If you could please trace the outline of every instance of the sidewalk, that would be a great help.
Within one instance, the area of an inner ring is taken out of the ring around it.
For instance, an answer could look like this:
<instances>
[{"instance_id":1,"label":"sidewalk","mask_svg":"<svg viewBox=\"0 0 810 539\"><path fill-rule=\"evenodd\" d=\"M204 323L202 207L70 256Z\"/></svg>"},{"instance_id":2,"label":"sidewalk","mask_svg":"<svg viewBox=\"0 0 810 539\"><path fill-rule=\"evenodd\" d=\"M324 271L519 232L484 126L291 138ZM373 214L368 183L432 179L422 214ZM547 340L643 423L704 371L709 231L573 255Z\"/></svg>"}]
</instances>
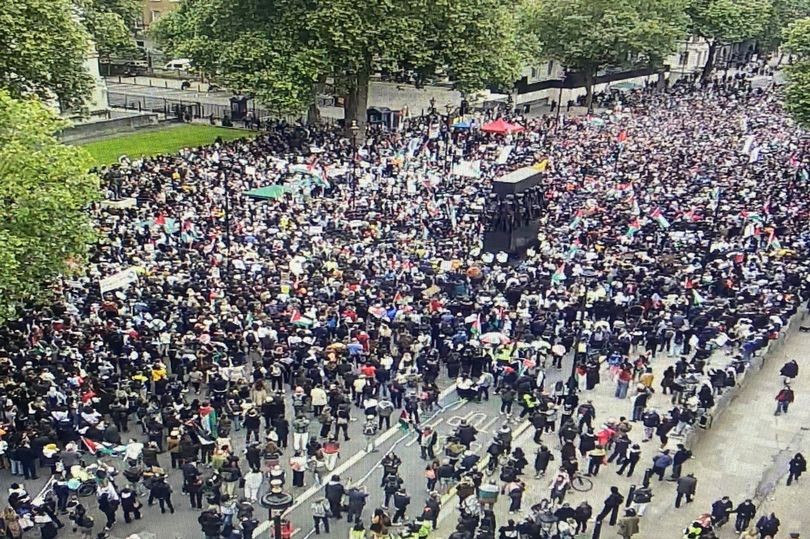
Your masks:
<instances>
[{"instance_id":1,"label":"sidewalk","mask_svg":"<svg viewBox=\"0 0 810 539\"><path fill-rule=\"evenodd\" d=\"M766 503L767 510L776 512L783 524L782 532L810 529L810 515L799 507L798 493L807 493L804 485L785 486L787 463L798 450L807 454L810 444L806 438L806 425L810 424L810 408L805 403L810 390L810 368L804 358L810 347L810 334L797 332L798 323L794 323L783 346L771 354L763 367L737 395L732 405L722 414L709 431L704 432L692 449L696 457L684 467L684 473L693 472L698 479L697 492L693 504L674 510L675 486L671 483L654 485L655 498L648 508L644 518L673 533L689 524L689 520L710 509L713 502L726 494L735 505L750 497L757 504L776 488L776 498ZM796 400L787 415L775 416L775 397L782 386L779 370L786 361L793 358L800 362L800 374L793 384ZM721 538L736 537L731 526L727 525L718 533Z\"/></svg>"},{"instance_id":2,"label":"sidewalk","mask_svg":"<svg viewBox=\"0 0 810 539\"><path fill-rule=\"evenodd\" d=\"M736 389L730 405L708 430L700 432L691 448L696 457L684 465L683 474L694 473L698 479L697 494L693 503L674 510L675 483L652 481L654 497L641 522L641 531L637 538L679 537L690 520L709 510L713 502L726 494L736 504L758 492L764 496L775 479L786 472L786 463L800 448L803 431L800 426L810 421L810 408L802 405L804 396L810 393L810 375L801 361L803 351L810 349L810 335L797 332L798 323L794 323L780 348L771 353L761 370L748 373L745 387ZM635 423L629 435L632 442L641 444L642 456L632 478L617 475L615 463L603 467L594 481L594 489L584 494L570 490L565 500L573 507L587 499L596 515L600 511L611 486L617 486L626 498L632 485L641 483L644 472L660 449L657 437L644 444L642 423ZM596 410L595 431L607 418L631 417L630 398L621 400L614 397L615 386L607 371L603 369L600 383L594 390L580 394L580 401L592 400ZM798 403L786 416L774 417L775 396L781 386L778 370L790 358L800 359L800 376L794 384ZM556 433L544 435L543 440L554 452L556 460L549 465L546 477L534 480L532 472L523 475L528 487L523 502L524 513L533 504L548 497L550 482L559 464L559 445ZM785 525L800 530L799 514L804 518L805 530L810 524L810 514L806 517L796 510L799 503L791 494L799 491L803 486L790 486L791 491L784 495L784 485L778 490L773 509ZM661 394L660 383L663 371L677 359L658 354L652 365L655 374L654 393L649 406L663 414L671 408L670 396ZM445 537L455 529L458 515L456 497L444 504L437 537ZM529 428L518 440L532 466L537 446L532 439L534 428ZM509 518L520 519L521 515L507 515L508 499L502 495L495 507L498 526L504 525ZM729 357L719 350L711 358L711 365L725 366ZM605 523L600 537L614 537L617 531ZM721 539L735 537L732 525L720 531ZM684 439L670 437L668 447L673 448ZM587 468L587 460L580 458L580 471ZM587 532L578 538L591 538L592 525ZM759 424L761 432L751 435Z\"/></svg>"}]
</instances>

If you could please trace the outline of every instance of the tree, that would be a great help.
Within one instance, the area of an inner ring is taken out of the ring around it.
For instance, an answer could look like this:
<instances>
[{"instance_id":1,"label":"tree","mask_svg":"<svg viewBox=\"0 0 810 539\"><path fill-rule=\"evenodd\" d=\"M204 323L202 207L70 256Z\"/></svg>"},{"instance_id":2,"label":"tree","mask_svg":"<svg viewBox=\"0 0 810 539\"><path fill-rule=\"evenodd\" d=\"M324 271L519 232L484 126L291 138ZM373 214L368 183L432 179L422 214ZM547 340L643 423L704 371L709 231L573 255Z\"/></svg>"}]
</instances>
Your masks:
<instances>
[{"instance_id":1,"label":"tree","mask_svg":"<svg viewBox=\"0 0 810 539\"><path fill-rule=\"evenodd\" d=\"M83 66L89 45L89 36L75 16L70 0L26 0L0 3L0 70L0 89L6 89L10 95L17 98L34 95L46 100L57 99L63 109L81 109L92 86L92 80Z\"/></svg>"},{"instance_id":2,"label":"tree","mask_svg":"<svg viewBox=\"0 0 810 539\"><path fill-rule=\"evenodd\" d=\"M793 22L806 17L810 16L810 0L771 0L771 5L761 31L757 38L758 43L761 49L765 51L776 51L784 41L786 28Z\"/></svg>"},{"instance_id":3,"label":"tree","mask_svg":"<svg viewBox=\"0 0 810 539\"><path fill-rule=\"evenodd\" d=\"M82 148L60 144L54 134L67 124L37 99L14 100L7 91L0 91L0 243L3 247L0 251L0 321L9 317L21 303L40 299L51 279L68 272L74 265L82 260L94 235L86 207L98 195L98 178L89 172L91 160Z\"/></svg>"},{"instance_id":4,"label":"tree","mask_svg":"<svg viewBox=\"0 0 810 539\"><path fill-rule=\"evenodd\" d=\"M594 80L599 70L609 66L623 66L633 62L659 65L663 58L675 49L676 40L683 35L686 21L683 14L685 5L681 0L662 0L656 3L645 0L576 0L565 2L543 0L537 4L530 17L532 30L539 41L543 55L557 60L568 69L582 73L585 81L587 106L591 111Z\"/></svg>"},{"instance_id":5,"label":"tree","mask_svg":"<svg viewBox=\"0 0 810 539\"><path fill-rule=\"evenodd\" d=\"M512 13L512 7L499 0L367 0L277 0L259 3L249 0L186 0L179 9L154 25L154 35L171 53L190 57L199 69L215 74L233 89L249 92L274 110L296 113L311 105L327 80L331 80L337 94L345 97L344 113L348 127L354 119L362 127L365 123L369 82L372 76L381 70L410 70L423 81L441 68L452 74L462 89L481 89L488 83L514 83L520 68L520 45L515 33L516 18Z\"/></svg>"},{"instance_id":6,"label":"tree","mask_svg":"<svg viewBox=\"0 0 810 539\"><path fill-rule=\"evenodd\" d=\"M793 64L787 67L787 84L785 92L785 98L786 106L798 124L806 129L810 129L810 18L805 18L794 22L789 26L786 32L786 48L797 57Z\"/></svg>"},{"instance_id":7,"label":"tree","mask_svg":"<svg viewBox=\"0 0 810 539\"><path fill-rule=\"evenodd\" d=\"M771 9L771 0L690 0L687 11L690 23L689 27L692 34L701 37L708 43L708 54L701 78L704 82L710 78L714 68L715 57L718 47L730 44L739 43L754 38L761 33Z\"/></svg>"},{"instance_id":8,"label":"tree","mask_svg":"<svg viewBox=\"0 0 810 539\"><path fill-rule=\"evenodd\" d=\"M92 37L99 56L108 60L112 57L121 57L130 56L138 52L132 29L140 16L140 7L137 0L73 0L80 14L81 21Z\"/></svg>"}]
</instances>

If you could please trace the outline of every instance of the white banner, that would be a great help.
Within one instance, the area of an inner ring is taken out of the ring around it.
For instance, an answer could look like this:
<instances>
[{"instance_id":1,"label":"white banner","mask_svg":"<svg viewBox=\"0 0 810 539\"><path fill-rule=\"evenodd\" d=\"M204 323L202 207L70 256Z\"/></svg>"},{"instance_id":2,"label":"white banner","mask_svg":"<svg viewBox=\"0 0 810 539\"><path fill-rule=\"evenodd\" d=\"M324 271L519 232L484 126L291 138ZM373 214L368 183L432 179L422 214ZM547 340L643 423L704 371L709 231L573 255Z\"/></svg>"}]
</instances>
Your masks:
<instances>
[{"instance_id":1,"label":"white banner","mask_svg":"<svg viewBox=\"0 0 810 539\"><path fill-rule=\"evenodd\" d=\"M100 289L101 293L103 294L110 291L128 287L131 284L138 281L138 277L135 269L130 268L114 274L99 281Z\"/></svg>"},{"instance_id":2,"label":"white banner","mask_svg":"<svg viewBox=\"0 0 810 539\"><path fill-rule=\"evenodd\" d=\"M462 177L476 178L480 178L481 174L480 165L480 160L465 160L453 166L452 173L454 175Z\"/></svg>"},{"instance_id":3,"label":"white banner","mask_svg":"<svg viewBox=\"0 0 810 539\"><path fill-rule=\"evenodd\" d=\"M496 164L501 165L506 164L511 153L514 148L514 145L507 145L501 149L498 156L496 160Z\"/></svg>"}]
</instances>

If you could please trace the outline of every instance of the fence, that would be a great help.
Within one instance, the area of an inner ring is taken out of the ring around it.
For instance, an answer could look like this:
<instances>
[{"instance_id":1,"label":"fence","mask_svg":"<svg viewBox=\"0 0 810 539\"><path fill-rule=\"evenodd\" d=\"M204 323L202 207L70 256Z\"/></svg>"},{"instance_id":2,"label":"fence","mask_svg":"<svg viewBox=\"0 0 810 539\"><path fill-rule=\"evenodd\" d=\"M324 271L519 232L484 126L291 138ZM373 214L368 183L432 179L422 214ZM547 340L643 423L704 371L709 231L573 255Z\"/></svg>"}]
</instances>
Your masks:
<instances>
[{"instance_id":1,"label":"fence","mask_svg":"<svg viewBox=\"0 0 810 539\"><path fill-rule=\"evenodd\" d=\"M167 117L180 117L185 114L189 114L194 119L205 119L212 118L219 120L226 116L232 117L231 109L229 104L214 103L203 100L187 100L156 96L115 92L108 92L108 102L111 107L143 112L154 112L163 114ZM248 107L248 112L252 117L264 120L285 120L292 124L299 119L295 116L279 114L265 109Z\"/></svg>"}]
</instances>

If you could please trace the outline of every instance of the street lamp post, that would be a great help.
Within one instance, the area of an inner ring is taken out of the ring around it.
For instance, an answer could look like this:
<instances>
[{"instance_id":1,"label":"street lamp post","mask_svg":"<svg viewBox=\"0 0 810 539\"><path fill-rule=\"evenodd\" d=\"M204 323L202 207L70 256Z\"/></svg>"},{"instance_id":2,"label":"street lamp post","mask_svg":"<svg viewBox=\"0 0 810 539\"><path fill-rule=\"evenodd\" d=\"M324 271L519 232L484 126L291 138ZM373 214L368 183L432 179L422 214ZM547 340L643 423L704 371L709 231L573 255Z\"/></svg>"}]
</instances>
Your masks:
<instances>
[{"instance_id":1,"label":"street lamp post","mask_svg":"<svg viewBox=\"0 0 810 539\"><path fill-rule=\"evenodd\" d=\"M231 247L231 237L230 232L231 228L230 217L230 193L229 176L226 172L223 176L223 185L225 201L224 206L225 230L226 259L224 266L225 273L223 281L226 285L229 281L230 275Z\"/></svg>"},{"instance_id":2,"label":"street lamp post","mask_svg":"<svg viewBox=\"0 0 810 539\"><path fill-rule=\"evenodd\" d=\"M451 156L451 147L453 139L452 136L451 117L451 113L454 107L450 102L445 107L447 112L446 117L447 135L447 139L445 160L447 168L447 172L449 173L452 167Z\"/></svg>"},{"instance_id":3,"label":"street lamp post","mask_svg":"<svg viewBox=\"0 0 810 539\"><path fill-rule=\"evenodd\" d=\"M269 512L269 519L273 521L274 531L274 539L281 539L282 535L282 516L287 509L293 505L293 496L283 491L281 480L276 479L271 481L270 492L264 495L261 499L261 503Z\"/></svg>"},{"instance_id":4,"label":"street lamp post","mask_svg":"<svg viewBox=\"0 0 810 539\"><path fill-rule=\"evenodd\" d=\"M562 95L564 83L567 73L565 69L563 69L560 79L559 91L558 95L556 116L555 121L556 127L559 127L560 117L560 113L562 105Z\"/></svg>"},{"instance_id":5,"label":"street lamp post","mask_svg":"<svg viewBox=\"0 0 810 539\"><path fill-rule=\"evenodd\" d=\"M357 150L357 135L360 129L356 120L352 120L352 123L350 127L352 148L352 162L351 185L351 197L350 206L353 210L355 207L356 190L357 182L356 172Z\"/></svg>"}]
</instances>

